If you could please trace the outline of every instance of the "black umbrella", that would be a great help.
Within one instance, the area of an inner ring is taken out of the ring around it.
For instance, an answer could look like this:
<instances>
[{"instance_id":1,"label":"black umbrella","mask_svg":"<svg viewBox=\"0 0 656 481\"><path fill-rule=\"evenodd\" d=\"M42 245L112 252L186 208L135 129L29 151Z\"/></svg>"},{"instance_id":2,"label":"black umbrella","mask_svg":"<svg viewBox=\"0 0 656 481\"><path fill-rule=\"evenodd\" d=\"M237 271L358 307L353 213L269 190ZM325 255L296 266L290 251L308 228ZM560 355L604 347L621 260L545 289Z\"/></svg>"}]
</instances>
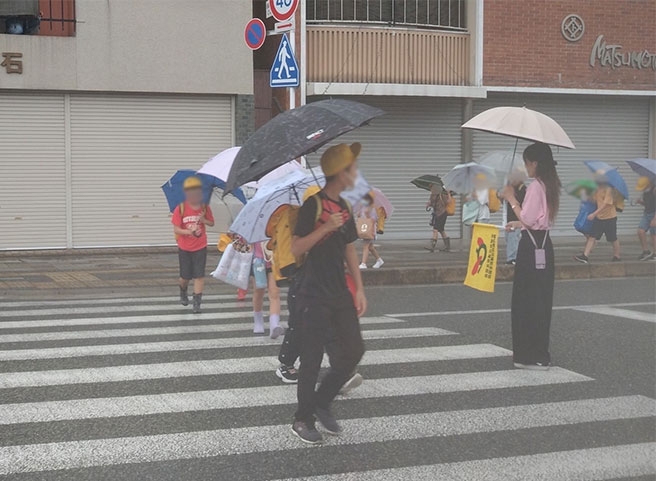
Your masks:
<instances>
[{"instance_id":1,"label":"black umbrella","mask_svg":"<svg viewBox=\"0 0 656 481\"><path fill-rule=\"evenodd\" d=\"M244 144L235 159L226 183L226 193L249 182L257 180L276 168L292 160L315 151L334 139L365 124L384 113L382 110L361 103L339 99L330 99L311 103L279 114L255 132Z\"/></svg>"}]
</instances>

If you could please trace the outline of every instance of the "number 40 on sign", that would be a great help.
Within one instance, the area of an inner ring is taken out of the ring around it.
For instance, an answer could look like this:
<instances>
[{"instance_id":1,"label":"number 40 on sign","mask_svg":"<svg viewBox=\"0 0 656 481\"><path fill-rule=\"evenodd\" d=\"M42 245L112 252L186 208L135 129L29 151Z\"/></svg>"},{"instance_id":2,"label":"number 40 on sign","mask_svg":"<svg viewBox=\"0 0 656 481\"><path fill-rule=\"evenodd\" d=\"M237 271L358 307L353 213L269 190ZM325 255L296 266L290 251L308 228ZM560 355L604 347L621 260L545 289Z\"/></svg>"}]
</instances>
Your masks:
<instances>
[{"instance_id":1,"label":"number 40 on sign","mask_svg":"<svg viewBox=\"0 0 656 481\"><path fill-rule=\"evenodd\" d=\"M286 21L293 17L295 14L299 4L299 0L268 0L269 6L272 13L275 19L279 21Z\"/></svg>"}]
</instances>

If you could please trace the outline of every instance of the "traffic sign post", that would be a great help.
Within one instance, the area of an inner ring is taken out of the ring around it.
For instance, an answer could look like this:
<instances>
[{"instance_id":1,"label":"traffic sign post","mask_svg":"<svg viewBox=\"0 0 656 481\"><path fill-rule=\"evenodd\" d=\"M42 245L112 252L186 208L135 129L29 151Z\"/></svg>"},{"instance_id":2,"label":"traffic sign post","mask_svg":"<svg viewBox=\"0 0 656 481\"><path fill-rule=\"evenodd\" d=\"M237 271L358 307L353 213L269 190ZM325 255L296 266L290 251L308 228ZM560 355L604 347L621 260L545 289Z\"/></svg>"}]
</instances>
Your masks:
<instances>
[{"instance_id":1,"label":"traffic sign post","mask_svg":"<svg viewBox=\"0 0 656 481\"><path fill-rule=\"evenodd\" d=\"M255 50L261 48L264 44L267 36L266 27L263 21L258 18L252 18L247 24L244 31L244 38L247 45L250 49Z\"/></svg>"},{"instance_id":2,"label":"traffic sign post","mask_svg":"<svg viewBox=\"0 0 656 481\"><path fill-rule=\"evenodd\" d=\"M268 0L268 4L270 9L273 16L277 21L282 22L287 21L294 16L299 5L299 0Z\"/></svg>"},{"instance_id":3,"label":"traffic sign post","mask_svg":"<svg viewBox=\"0 0 656 481\"><path fill-rule=\"evenodd\" d=\"M270 86L274 88L279 87L292 88L300 86L300 77L299 68L292 48L289 40L287 34L283 35L270 72Z\"/></svg>"}]
</instances>

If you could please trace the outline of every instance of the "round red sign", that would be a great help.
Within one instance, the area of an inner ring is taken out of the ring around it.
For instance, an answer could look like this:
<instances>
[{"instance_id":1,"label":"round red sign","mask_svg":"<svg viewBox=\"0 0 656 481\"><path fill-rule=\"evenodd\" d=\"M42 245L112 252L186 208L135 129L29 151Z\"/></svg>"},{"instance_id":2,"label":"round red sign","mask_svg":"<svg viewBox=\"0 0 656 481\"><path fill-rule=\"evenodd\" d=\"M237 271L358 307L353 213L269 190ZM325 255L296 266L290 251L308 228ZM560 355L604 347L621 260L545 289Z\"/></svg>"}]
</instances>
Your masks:
<instances>
[{"instance_id":1,"label":"round red sign","mask_svg":"<svg viewBox=\"0 0 656 481\"><path fill-rule=\"evenodd\" d=\"M293 17L297 9L299 4L299 0L268 0L270 9L275 19L279 21L286 21Z\"/></svg>"},{"instance_id":2,"label":"round red sign","mask_svg":"<svg viewBox=\"0 0 656 481\"><path fill-rule=\"evenodd\" d=\"M266 28L264 23L261 19L257 18L252 18L247 24L245 28L244 34L244 38L247 45L251 50L256 50L262 47L266 39Z\"/></svg>"}]
</instances>

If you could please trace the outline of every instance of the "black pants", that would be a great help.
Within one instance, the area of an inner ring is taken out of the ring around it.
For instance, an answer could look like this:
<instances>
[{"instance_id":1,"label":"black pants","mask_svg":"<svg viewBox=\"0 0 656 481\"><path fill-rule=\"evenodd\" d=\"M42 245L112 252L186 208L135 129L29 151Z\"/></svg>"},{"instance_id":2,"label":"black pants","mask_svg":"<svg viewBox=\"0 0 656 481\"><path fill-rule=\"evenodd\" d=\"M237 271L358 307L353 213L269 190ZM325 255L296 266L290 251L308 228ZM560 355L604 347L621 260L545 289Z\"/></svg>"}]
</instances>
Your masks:
<instances>
[{"instance_id":1,"label":"black pants","mask_svg":"<svg viewBox=\"0 0 656 481\"><path fill-rule=\"evenodd\" d=\"M314 412L317 407L328 409L341 388L352 374L364 353L364 347L356 310L350 293L346 292L343 296L329 301L313 298L299 297L300 321L302 334L298 388L298 409L295 416L296 420L312 423L314 419ZM315 389L323 357L324 351L328 354L331 366L328 373L323 379L318 390Z\"/></svg>"},{"instance_id":2,"label":"black pants","mask_svg":"<svg viewBox=\"0 0 656 481\"><path fill-rule=\"evenodd\" d=\"M527 364L550 362L549 343L549 335L552 312L554 285L554 254L551 239L547 239L545 246L546 254L546 269L535 269L535 247L526 231L522 231L522 236L519 244L513 284L511 314L512 324L513 358L515 362ZM532 231L538 246L542 244L546 231Z\"/></svg>"},{"instance_id":3,"label":"black pants","mask_svg":"<svg viewBox=\"0 0 656 481\"><path fill-rule=\"evenodd\" d=\"M281 364L289 367L293 366L300 355L300 339L301 331L299 321L300 314L298 310L297 294L298 284L295 279L291 279L289 287L287 300L289 313L288 323L288 327L285 332L284 340L281 346L278 358Z\"/></svg>"}]
</instances>

